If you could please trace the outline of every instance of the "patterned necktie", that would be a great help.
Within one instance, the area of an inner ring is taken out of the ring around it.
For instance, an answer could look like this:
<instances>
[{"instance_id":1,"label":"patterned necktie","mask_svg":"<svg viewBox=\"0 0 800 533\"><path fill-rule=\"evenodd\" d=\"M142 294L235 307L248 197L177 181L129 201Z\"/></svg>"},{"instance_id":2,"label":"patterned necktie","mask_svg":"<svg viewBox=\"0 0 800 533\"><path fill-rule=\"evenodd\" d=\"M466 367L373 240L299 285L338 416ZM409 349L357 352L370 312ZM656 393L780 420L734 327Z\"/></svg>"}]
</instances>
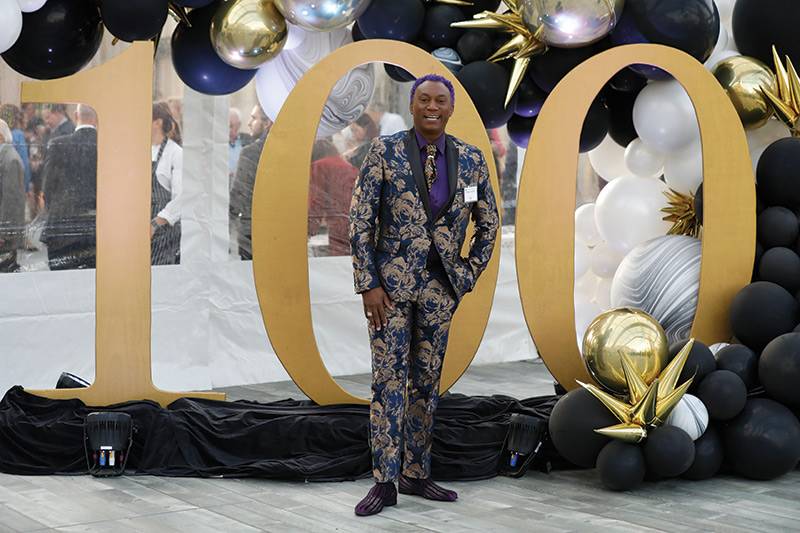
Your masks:
<instances>
[{"instance_id":1,"label":"patterned necktie","mask_svg":"<svg viewBox=\"0 0 800 533\"><path fill-rule=\"evenodd\" d=\"M436 171L435 158L437 151L435 144L428 144L425 146L427 153L427 157L424 168L424 173L428 189L429 191L436 178Z\"/></svg>"}]
</instances>

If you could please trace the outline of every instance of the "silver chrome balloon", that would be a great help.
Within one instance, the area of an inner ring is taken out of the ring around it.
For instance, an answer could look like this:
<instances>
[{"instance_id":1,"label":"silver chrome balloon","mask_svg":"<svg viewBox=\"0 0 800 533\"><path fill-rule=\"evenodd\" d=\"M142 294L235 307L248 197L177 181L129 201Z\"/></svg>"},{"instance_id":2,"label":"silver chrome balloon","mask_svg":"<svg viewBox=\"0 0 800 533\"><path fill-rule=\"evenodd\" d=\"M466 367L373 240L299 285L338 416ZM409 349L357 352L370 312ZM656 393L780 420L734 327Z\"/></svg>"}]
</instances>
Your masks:
<instances>
[{"instance_id":1,"label":"silver chrome balloon","mask_svg":"<svg viewBox=\"0 0 800 533\"><path fill-rule=\"evenodd\" d=\"M621 16L625 0L519 0L518 4L523 22L529 30L548 45L567 48L584 46L600 40L612 30Z\"/></svg>"},{"instance_id":2,"label":"silver chrome balloon","mask_svg":"<svg viewBox=\"0 0 800 533\"><path fill-rule=\"evenodd\" d=\"M275 0L275 4L279 11L283 14L287 21L310 31L328 31L345 27L354 21L365 11L371 0Z\"/></svg>"}]
</instances>

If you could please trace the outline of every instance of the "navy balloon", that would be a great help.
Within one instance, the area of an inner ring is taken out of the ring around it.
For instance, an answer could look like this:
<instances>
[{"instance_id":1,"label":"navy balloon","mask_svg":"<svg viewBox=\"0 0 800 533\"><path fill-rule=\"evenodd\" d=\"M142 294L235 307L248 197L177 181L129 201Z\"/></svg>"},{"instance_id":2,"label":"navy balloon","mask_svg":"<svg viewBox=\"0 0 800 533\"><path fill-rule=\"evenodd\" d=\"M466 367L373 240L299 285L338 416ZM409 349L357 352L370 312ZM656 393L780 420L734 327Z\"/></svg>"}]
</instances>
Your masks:
<instances>
[{"instance_id":1,"label":"navy balloon","mask_svg":"<svg viewBox=\"0 0 800 533\"><path fill-rule=\"evenodd\" d=\"M450 26L454 22L465 20L463 12L456 6L442 4L444 5L435 5L427 9L425 16L421 35L428 42L435 47L453 47L464 33L463 29Z\"/></svg>"},{"instance_id":2,"label":"navy balloon","mask_svg":"<svg viewBox=\"0 0 800 533\"><path fill-rule=\"evenodd\" d=\"M493 45L492 40L488 33L480 30L468 30L457 40L456 49L464 64L475 61L487 59L491 54L493 50Z\"/></svg>"},{"instance_id":3,"label":"navy balloon","mask_svg":"<svg viewBox=\"0 0 800 533\"><path fill-rule=\"evenodd\" d=\"M54 79L71 75L79 71L93 58L100 46L103 34L103 25L98 7L91 3L72 0L50 0L34 12L22 14L23 23L21 32L15 44L2 54L2 58L14 71L29 77L39 79Z\"/></svg>"},{"instance_id":4,"label":"navy balloon","mask_svg":"<svg viewBox=\"0 0 800 533\"><path fill-rule=\"evenodd\" d=\"M547 94L538 87L529 76L524 76L516 92L518 98L515 110L515 114L525 117L530 118L538 115L547 96Z\"/></svg>"},{"instance_id":5,"label":"navy balloon","mask_svg":"<svg viewBox=\"0 0 800 533\"><path fill-rule=\"evenodd\" d=\"M379 38L412 42L417 36L421 30L425 16L425 10L421 0L371 0L370 4L357 20L360 30L367 39Z\"/></svg>"},{"instance_id":6,"label":"navy balloon","mask_svg":"<svg viewBox=\"0 0 800 533\"><path fill-rule=\"evenodd\" d=\"M608 133L610 125L609 111L605 104L600 98L596 98L591 105L584 120L581 133L579 145L579 153L587 152L597 147L601 143Z\"/></svg>"},{"instance_id":7,"label":"navy balloon","mask_svg":"<svg viewBox=\"0 0 800 533\"><path fill-rule=\"evenodd\" d=\"M517 114L514 114L508 121L506 125L508 135L513 143L520 148L527 148L533 128L535 124L537 116L529 117L524 117Z\"/></svg>"},{"instance_id":8,"label":"navy balloon","mask_svg":"<svg viewBox=\"0 0 800 533\"><path fill-rule=\"evenodd\" d=\"M211 95L221 95L233 93L246 85L256 75L256 70L245 70L232 67L220 59L211 43L210 34L210 22L219 6L214 4L200 9L195 9L188 13L188 18L192 25L189 27L183 24L178 25L172 36L172 64L178 76L186 85L199 92Z\"/></svg>"}]
</instances>

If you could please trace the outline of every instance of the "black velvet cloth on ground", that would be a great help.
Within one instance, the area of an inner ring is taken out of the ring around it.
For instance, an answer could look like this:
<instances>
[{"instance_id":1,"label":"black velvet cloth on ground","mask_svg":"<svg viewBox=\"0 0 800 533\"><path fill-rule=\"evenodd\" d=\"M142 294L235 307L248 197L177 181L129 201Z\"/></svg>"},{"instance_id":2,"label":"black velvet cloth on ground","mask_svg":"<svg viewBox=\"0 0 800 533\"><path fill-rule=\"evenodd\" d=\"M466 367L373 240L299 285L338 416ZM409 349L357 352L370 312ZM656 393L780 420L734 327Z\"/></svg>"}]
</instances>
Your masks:
<instances>
[{"instance_id":1,"label":"black velvet cloth on ground","mask_svg":"<svg viewBox=\"0 0 800 533\"><path fill-rule=\"evenodd\" d=\"M246 401L228 402L188 398L178 399L165 409L151 401L128 402L106 407L89 407L79 400L54 400L32 395L17 385L7 392L0 403L0 471L11 474L88 474L84 440L84 422L89 412L122 412L130 415L134 425L133 441L126 465L126 474L134 473L171 476L249 476L301 480L330 480L353 479L371 473L371 459L368 447L368 405L338 405L320 406L308 401L285 400L266 404ZM558 396L548 396L519 400L504 396L474 397L448 393L441 398L436 417L432 458L432 476L438 480L481 479L498 475L499 458L508 429L508 419L513 412L548 419Z\"/></svg>"}]
</instances>

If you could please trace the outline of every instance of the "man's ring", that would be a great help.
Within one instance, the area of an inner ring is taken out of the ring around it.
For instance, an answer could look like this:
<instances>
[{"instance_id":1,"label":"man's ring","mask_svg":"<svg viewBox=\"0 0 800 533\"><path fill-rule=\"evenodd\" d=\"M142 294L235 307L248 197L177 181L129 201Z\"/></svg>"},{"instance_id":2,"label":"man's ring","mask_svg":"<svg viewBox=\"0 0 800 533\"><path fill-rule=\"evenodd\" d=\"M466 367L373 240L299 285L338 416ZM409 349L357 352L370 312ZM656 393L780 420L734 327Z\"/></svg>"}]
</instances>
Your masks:
<instances>
[{"instance_id":1,"label":"man's ring","mask_svg":"<svg viewBox=\"0 0 800 533\"><path fill-rule=\"evenodd\" d=\"M372 317L373 313L371 311L367 311L366 314L367 317Z\"/></svg>"}]
</instances>

